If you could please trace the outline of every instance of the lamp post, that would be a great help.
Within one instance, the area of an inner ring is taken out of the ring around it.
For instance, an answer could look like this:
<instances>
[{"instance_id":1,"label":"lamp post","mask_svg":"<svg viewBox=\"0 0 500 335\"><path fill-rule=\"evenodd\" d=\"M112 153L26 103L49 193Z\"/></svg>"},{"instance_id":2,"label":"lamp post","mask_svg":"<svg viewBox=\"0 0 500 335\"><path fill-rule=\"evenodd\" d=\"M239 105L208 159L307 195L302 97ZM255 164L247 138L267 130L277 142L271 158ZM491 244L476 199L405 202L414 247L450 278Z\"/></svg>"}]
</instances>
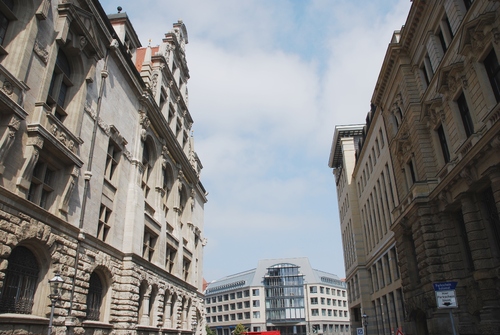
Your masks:
<instances>
[{"instance_id":1,"label":"lamp post","mask_svg":"<svg viewBox=\"0 0 500 335\"><path fill-rule=\"evenodd\" d=\"M192 326L193 334L194 334L196 333L197 321L193 321L191 324Z\"/></svg>"},{"instance_id":2,"label":"lamp post","mask_svg":"<svg viewBox=\"0 0 500 335\"><path fill-rule=\"evenodd\" d=\"M53 319L55 304L61 297L61 293L60 293L62 285L64 282L59 273L60 272L56 272L55 276L51 279L49 281L50 288L50 292L51 292L48 297L50 298L51 302L51 309L49 325L48 330L48 335L51 335Z\"/></svg>"},{"instance_id":3,"label":"lamp post","mask_svg":"<svg viewBox=\"0 0 500 335\"><path fill-rule=\"evenodd\" d=\"M365 335L368 335L367 331L368 321L367 321L369 316L364 313L362 316L364 329L365 329Z\"/></svg>"}]
</instances>

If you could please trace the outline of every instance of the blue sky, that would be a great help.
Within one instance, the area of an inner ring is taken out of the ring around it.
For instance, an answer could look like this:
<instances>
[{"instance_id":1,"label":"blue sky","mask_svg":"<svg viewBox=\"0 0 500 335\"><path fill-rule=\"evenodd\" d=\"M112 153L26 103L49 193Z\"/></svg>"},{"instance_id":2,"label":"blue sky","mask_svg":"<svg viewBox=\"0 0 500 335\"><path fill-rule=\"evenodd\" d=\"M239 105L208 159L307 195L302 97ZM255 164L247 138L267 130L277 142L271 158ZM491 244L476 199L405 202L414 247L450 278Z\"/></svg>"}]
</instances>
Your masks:
<instances>
[{"instance_id":1,"label":"blue sky","mask_svg":"<svg viewBox=\"0 0 500 335\"><path fill-rule=\"evenodd\" d=\"M143 45L157 45L179 18L186 24L189 38L186 54L191 77L188 83L190 112L194 120L195 148L203 163L202 182L209 193L205 211L204 234L208 241L204 255L204 278L209 281L256 267L259 259L294 257L308 257L313 268L345 276L334 178L327 164L335 125L362 123L369 109L372 94L392 32L404 26L411 4L410 0L146 0L139 1L108 0L100 2L107 13L116 13L118 5L128 14Z\"/></svg>"}]
</instances>

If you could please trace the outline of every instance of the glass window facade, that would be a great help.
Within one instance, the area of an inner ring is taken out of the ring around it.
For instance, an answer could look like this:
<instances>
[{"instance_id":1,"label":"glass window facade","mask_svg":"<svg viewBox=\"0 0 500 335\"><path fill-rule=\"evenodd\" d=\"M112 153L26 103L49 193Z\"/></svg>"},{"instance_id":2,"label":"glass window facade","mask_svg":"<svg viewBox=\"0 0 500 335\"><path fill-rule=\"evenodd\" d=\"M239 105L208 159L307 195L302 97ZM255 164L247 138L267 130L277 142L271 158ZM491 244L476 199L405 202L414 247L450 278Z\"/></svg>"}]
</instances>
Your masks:
<instances>
[{"instance_id":1,"label":"glass window facade","mask_svg":"<svg viewBox=\"0 0 500 335\"><path fill-rule=\"evenodd\" d=\"M299 267L293 264L285 263L277 264L267 269L267 273L264 279L266 306L266 321L271 322L288 321L293 320L300 321L305 320L304 295L304 280L303 275L299 273Z\"/></svg>"}]
</instances>

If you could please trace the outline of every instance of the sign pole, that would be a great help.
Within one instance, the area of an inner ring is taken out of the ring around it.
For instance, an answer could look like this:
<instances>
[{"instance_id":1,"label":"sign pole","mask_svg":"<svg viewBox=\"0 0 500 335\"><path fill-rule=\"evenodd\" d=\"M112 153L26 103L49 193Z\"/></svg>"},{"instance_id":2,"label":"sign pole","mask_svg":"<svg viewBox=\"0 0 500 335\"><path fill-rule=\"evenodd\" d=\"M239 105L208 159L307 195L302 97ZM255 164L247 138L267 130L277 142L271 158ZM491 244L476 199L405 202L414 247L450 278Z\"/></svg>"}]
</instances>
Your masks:
<instances>
[{"instance_id":1,"label":"sign pole","mask_svg":"<svg viewBox=\"0 0 500 335\"><path fill-rule=\"evenodd\" d=\"M452 309L449 309L449 313L452 327L453 333L453 335L457 335L456 333L454 321L452 313Z\"/></svg>"}]
</instances>

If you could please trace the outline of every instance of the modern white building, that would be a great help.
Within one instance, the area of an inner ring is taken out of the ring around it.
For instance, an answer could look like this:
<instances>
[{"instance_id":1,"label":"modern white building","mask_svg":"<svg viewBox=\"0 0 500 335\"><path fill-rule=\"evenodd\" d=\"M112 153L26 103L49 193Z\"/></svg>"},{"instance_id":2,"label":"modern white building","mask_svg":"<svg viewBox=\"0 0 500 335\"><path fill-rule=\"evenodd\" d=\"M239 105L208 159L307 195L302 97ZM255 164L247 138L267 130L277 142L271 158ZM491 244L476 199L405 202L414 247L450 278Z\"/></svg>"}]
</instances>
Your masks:
<instances>
[{"instance_id":1,"label":"modern white building","mask_svg":"<svg viewBox=\"0 0 500 335\"><path fill-rule=\"evenodd\" d=\"M288 258L286 259L267 259L259 261L257 268L225 277L209 283L205 293L206 322L209 327L217 332L217 335L230 335L235 326L241 323L250 331L280 330L282 334L349 334L349 317L346 288L345 282L333 274L313 269L310 264L308 258Z\"/></svg>"}]
</instances>

